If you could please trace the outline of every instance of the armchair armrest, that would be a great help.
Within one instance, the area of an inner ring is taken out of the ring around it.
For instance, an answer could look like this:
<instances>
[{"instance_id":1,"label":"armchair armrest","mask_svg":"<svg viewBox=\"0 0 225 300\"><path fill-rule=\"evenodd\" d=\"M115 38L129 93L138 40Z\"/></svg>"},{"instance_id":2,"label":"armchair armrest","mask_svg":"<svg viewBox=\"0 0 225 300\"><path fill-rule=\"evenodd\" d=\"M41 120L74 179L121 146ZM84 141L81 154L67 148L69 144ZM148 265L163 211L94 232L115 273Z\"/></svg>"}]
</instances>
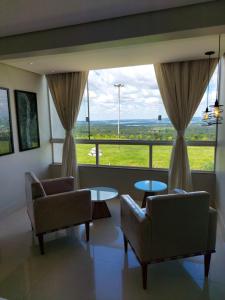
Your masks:
<instances>
[{"instance_id":1,"label":"armchair armrest","mask_svg":"<svg viewBox=\"0 0 225 300\"><path fill-rule=\"evenodd\" d=\"M72 177L64 177L52 179L44 180L41 181L41 183L44 189L46 194L49 195L57 194L72 191L74 191L74 177L70 176Z\"/></svg>"},{"instance_id":2,"label":"armchair armrest","mask_svg":"<svg viewBox=\"0 0 225 300\"><path fill-rule=\"evenodd\" d=\"M151 234L151 219L146 215L144 210L141 209L129 195L121 195L121 228L124 234L132 246L135 251L136 255L140 258L141 261L145 261L150 252L149 249Z\"/></svg>"},{"instance_id":3,"label":"armchair armrest","mask_svg":"<svg viewBox=\"0 0 225 300\"><path fill-rule=\"evenodd\" d=\"M208 236L208 250L215 250L216 238L217 220L217 212L214 208L210 207L209 208L209 219Z\"/></svg>"},{"instance_id":4,"label":"armchair armrest","mask_svg":"<svg viewBox=\"0 0 225 300\"><path fill-rule=\"evenodd\" d=\"M172 192L176 194L186 194L188 193L184 190L183 189L175 188Z\"/></svg>"},{"instance_id":5,"label":"armchair armrest","mask_svg":"<svg viewBox=\"0 0 225 300\"><path fill-rule=\"evenodd\" d=\"M136 219L139 223L143 222L145 219L146 218L145 213L136 203L129 195L121 195L121 216L123 216L125 214L133 215L131 216Z\"/></svg>"},{"instance_id":6,"label":"armchair armrest","mask_svg":"<svg viewBox=\"0 0 225 300\"><path fill-rule=\"evenodd\" d=\"M89 190L80 190L76 191L68 192L55 195L50 195L46 197L41 198L37 198L34 202L34 215L36 227L36 234L50 231L62 228L69 226L86 222L91 220L92 216L91 212L92 208L91 203L91 195Z\"/></svg>"}]
</instances>

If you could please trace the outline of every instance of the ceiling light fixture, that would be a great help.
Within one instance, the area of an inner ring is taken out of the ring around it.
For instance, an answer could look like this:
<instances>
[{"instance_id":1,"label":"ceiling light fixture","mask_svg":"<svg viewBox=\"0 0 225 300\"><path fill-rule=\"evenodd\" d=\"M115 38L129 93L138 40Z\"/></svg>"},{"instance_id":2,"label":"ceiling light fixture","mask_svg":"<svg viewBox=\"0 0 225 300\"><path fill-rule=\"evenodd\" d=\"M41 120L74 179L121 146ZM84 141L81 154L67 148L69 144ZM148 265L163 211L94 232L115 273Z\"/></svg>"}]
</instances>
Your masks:
<instances>
[{"instance_id":1,"label":"ceiling light fixture","mask_svg":"<svg viewBox=\"0 0 225 300\"><path fill-rule=\"evenodd\" d=\"M212 51L206 52L205 55L209 56L208 61L209 61L208 66L208 78L207 97L207 106L205 112L203 113L203 117L202 122L203 120L203 125L208 126L222 124L223 117L222 116L223 109L221 108L224 106L219 104L220 85L221 71L221 65L220 54L221 36L219 35L218 55L218 69L217 82L217 86L216 99L214 105L208 105L209 91L209 83L210 63L210 57L215 53Z\"/></svg>"},{"instance_id":2,"label":"ceiling light fixture","mask_svg":"<svg viewBox=\"0 0 225 300\"><path fill-rule=\"evenodd\" d=\"M211 122L214 124L222 124L223 117L222 116L223 109L221 108L224 106L219 104L220 87L221 71L220 48L221 50L221 36L219 35L218 53L218 68L217 85L217 90L216 99L214 105L209 106L212 108L212 117Z\"/></svg>"},{"instance_id":3,"label":"ceiling light fixture","mask_svg":"<svg viewBox=\"0 0 225 300\"><path fill-rule=\"evenodd\" d=\"M213 112L210 111L208 103L209 103L209 83L210 67L210 63L211 55L212 55L216 52L212 51L209 51L204 54L208 56L208 71L207 88L207 105L205 111L204 110L203 115L202 122L203 120L203 125L208 126L209 124L210 126L209 121L211 117L211 113Z\"/></svg>"}]
</instances>

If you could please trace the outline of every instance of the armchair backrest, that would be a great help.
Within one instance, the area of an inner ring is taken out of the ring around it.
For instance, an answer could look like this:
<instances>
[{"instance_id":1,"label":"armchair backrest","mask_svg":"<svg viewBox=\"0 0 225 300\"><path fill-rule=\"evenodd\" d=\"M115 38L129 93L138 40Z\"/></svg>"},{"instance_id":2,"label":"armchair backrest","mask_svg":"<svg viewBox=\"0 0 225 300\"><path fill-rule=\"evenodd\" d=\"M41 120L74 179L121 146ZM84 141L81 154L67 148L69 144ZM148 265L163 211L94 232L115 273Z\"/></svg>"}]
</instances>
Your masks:
<instances>
[{"instance_id":1,"label":"armchair backrest","mask_svg":"<svg viewBox=\"0 0 225 300\"><path fill-rule=\"evenodd\" d=\"M148 197L147 202L146 212L150 217L152 226L151 239L152 255L156 258L163 258L175 256L191 254L206 250L207 249L209 206L209 194L206 192L190 192L192 193L180 194L173 194Z\"/></svg>"}]
</instances>

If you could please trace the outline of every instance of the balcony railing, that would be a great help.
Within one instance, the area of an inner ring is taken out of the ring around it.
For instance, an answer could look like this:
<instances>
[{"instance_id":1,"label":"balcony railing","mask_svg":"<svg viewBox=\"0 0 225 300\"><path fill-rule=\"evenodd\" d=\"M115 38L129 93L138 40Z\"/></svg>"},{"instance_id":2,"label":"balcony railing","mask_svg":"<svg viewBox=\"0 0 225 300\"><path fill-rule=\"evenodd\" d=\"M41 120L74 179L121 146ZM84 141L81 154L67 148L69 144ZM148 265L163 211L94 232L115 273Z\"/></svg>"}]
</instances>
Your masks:
<instances>
[{"instance_id":1,"label":"balcony railing","mask_svg":"<svg viewBox=\"0 0 225 300\"><path fill-rule=\"evenodd\" d=\"M170 155L173 143L172 141L158 141L136 140L94 140L81 139L76 141L77 146L78 162L80 164L90 164L98 166L113 166L132 167L154 169L168 169L169 165ZM212 141L187 141L190 165L192 170L207 171L214 171L215 151L216 142ZM52 139L51 142L54 145L63 143L65 139ZM90 148L86 146L90 144ZM54 160L54 154L53 156L53 162Z\"/></svg>"}]
</instances>

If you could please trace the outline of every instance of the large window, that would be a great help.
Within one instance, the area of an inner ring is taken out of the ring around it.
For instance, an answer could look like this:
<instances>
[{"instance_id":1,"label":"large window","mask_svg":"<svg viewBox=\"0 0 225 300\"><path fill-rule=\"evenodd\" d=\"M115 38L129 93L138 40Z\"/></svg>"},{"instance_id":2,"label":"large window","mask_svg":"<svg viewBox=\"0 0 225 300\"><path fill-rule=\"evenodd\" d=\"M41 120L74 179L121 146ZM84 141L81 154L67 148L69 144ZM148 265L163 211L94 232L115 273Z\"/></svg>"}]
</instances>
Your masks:
<instances>
[{"instance_id":1,"label":"large window","mask_svg":"<svg viewBox=\"0 0 225 300\"><path fill-rule=\"evenodd\" d=\"M89 71L88 83L86 87L80 111L74 132L74 135L78 141L78 162L82 164L96 164L101 165L155 168L168 168L172 146L176 133L168 117L163 104L156 79L153 65L140 66L98 70ZM192 170L214 171L214 157L216 134L216 127L212 126L206 127L201 125L201 116L206 106L206 94L205 94L186 132L186 139L189 144L188 151L191 166ZM217 69L211 79L209 87L210 105L215 100L216 92ZM57 129L53 131L53 138L63 138L62 130ZM53 129L60 126L52 124ZM80 143L85 140L85 144ZM121 143L127 141L127 144Z\"/></svg>"}]
</instances>

